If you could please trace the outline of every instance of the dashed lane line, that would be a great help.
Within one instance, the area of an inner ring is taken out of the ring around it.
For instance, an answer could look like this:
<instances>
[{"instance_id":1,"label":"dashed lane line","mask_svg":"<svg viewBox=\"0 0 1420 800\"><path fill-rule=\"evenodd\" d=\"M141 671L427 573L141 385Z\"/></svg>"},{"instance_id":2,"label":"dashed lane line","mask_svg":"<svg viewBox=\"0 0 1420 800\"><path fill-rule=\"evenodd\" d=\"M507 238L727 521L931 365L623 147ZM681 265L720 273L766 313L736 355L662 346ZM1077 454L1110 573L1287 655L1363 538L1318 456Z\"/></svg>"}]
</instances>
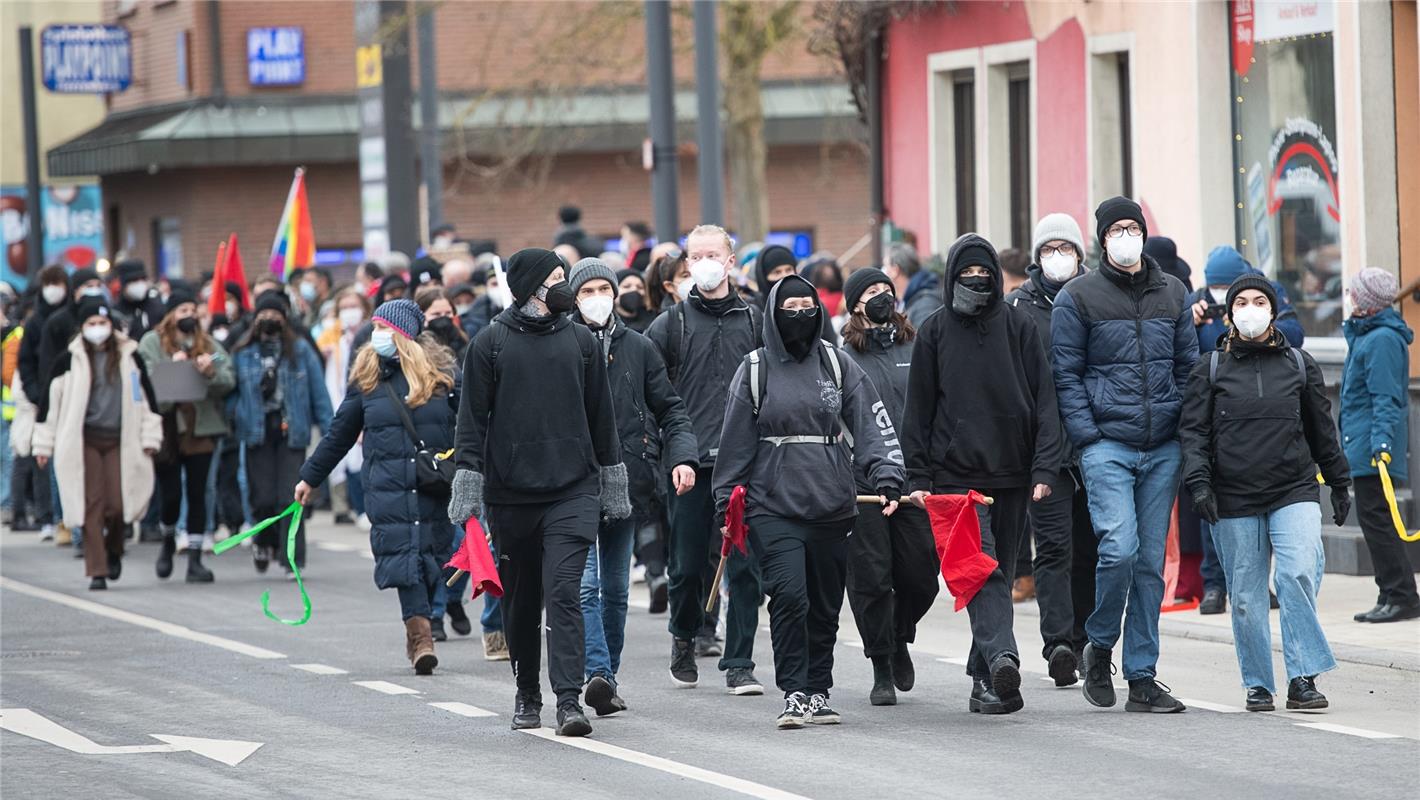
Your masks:
<instances>
[{"instance_id":1,"label":"dashed lane line","mask_svg":"<svg viewBox=\"0 0 1420 800\"><path fill-rule=\"evenodd\" d=\"M0 575L0 587L103 617L145 628L178 638L212 646L243 655L260 659L283 659L288 656L281 653L218 636L196 631L181 625L114 608L106 605L38 587Z\"/></svg>"},{"instance_id":2,"label":"dashed lane line","mask_svg":"<svg viewBox=\"0 0 1420 800\"><path fill-rule=\"evenodd\" d=\"M499 715L495 712L460 702L432 702L427 705L443 710L466 717L476 718L481 717L495 717Z\"/></svg>"},{"instance_id":3,"label":"dashed lane line","mask_svg":"<svg viewBox=\"0 0 1420 800\"><path fill-rule=\"evenodd\" d=\"M1346 726L1332 723L1317 722L1315 723L1293 723L1298 727L1371 739L1394 739L1405 738L1399 735Z\"/></svg>"},{"instance_id":4,"label":"dashed lane line","mask_svg":"<svg viewBox=\"0 0 1420 800\"><path fill-rule=\"evenodd\" d=\"M1242 707L1221 704L1192 698L1179 698L1177 699L1190 709L1196 708L1221 713L1245 713L1246 709Z\"/></svg>"},{"instance_id":5,"label":"dashed lane line","mask_svg":"<svg viewBox=\"0 0 1420 800\"><path fill-rule=\"evenodd\" d=\"M318 663L309 663L307 664L294 664L290 665L292 668L314 674L321 675L341 675L348 674L348 671L337 667Z\"/></svg>"},{"instance_id":6,"label":"dashed lane line","mask_svg":"<svg viewBox=\"0 0 1420 800\"><path fill-rule=\"evenodd\" d=\"M372 680L370 681L351 681L354 685L373 690L388 695L406 695L421 694L419 690L414 689L390 682L379 680Z\"/></svg>"},{"instance_id":7,"label":"dashed lane line","mask_svg":"<svg viewBox=\"0 0 1420 800\"><path fill-rule=\"evenodd\" d=\"M520 732L548 741L594 753L710 785L762 800L809 800L806 797L762 784L613 745L597 740L585 738L558 737L551 728L524 729Z\"/></svg>"}]
</instances>

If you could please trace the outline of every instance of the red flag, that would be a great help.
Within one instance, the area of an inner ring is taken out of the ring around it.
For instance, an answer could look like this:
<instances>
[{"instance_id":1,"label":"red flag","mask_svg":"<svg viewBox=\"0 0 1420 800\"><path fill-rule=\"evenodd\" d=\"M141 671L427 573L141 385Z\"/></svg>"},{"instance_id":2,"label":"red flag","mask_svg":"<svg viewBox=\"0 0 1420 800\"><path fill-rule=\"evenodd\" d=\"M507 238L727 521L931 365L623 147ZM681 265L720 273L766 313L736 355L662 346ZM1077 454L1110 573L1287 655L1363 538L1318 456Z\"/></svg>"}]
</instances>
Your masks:
<instances>
[{"instance_id":1,"label":"red flag","mask_svg":"<svg viewBox=\"0 0 1420 800\"><path fill-rule=\"evenodd\" d=\"M979 520L975 508L977 504L986 505L986 498L974 490L965 495L928 495L926 504L941 566L941 573L955 599L955 610L959 611L968 605L999 564L996 560L982 551Z\"/></svg>"},{"instance_id":2,"label":"red flag","mask_svg":"<svg viewBox=\"0 0 1420 800\"><path fill-rule=\"evenodd\" d=\"M732 546L748 557L747 541L748 529L744 519L746 508L746 490L744 486L736 486L733 490L726 510L726 521L727 533L722 542L721 555L726 557L730 554Z\"/></svg>"},{"instance_id":3,"label":"red flag","mask_svg":"<svg viewBox=\"0 0 1420 800\"><path fill-rule=\"evenodd\" d=\"M239 249L237 236L235 232L230 235L226 250L226 263L223 280L235 283L240 287L240 303L243 310L251 311L253 307L245 274L244 266Z\"/></svg>"},{"instance_id":4,"label":"red flag","mask_svg":"<svg viewBox=\"0 0 1420 800\"><path fill-rule=\"evenodd\" d=\"M209 313L213 315L221 314L225 315L226 290L224 277L225 271L225 262L226 242L220 243L214 265L212 284L209 300Z\"/></svg>"},{"instance_id":5,"label":"red flag","mask_svg":"<svg viewBox=\"0 0 1420 800\"><path fill-rule=\"evenodd\" d=\"M465 524L465 535L461 547L444 566L463 570L472 576L473 592L472 596L476 598L484 591L495 597L503 597L503 588L484 531L476 518L471 517Z\"/></svg>"}]
</instances>

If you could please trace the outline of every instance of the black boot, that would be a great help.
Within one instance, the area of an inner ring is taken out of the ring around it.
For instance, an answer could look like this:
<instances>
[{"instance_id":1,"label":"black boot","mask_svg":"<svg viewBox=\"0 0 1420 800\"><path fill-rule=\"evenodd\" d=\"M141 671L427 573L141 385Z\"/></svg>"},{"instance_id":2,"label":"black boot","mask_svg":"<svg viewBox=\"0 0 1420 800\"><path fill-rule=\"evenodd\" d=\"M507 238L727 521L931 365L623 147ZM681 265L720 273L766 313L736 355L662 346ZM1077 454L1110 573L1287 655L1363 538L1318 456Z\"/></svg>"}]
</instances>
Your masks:
<instances>
[{"instance_id":1,"label":"black boot","mask_svg":"<svg viewBox=\"0 0 1420 800\"><path fill-rule=\"evenodd\" d=\"M116 581L120 578L122 570L122 561L120 555L110 552L107 558L107 563L109 572L108 579Z\"/></svg>"},{"instance_id":2,"label":"black boot","mask_svg":"<svg viewBox=\"0 0 1420 800\"><path fill-rule=\"evenodd\" d=\"M186 579L186 583L210 583L214 581L214 574L201 563L202 551L200 546L192 547L187 550L188 564Z\"/></svg>"},{"instance_id":3,"label":"black boot","mask_svg":"<svg viewBox=\"0 0 1420 800\"><path fill-rule=\"evenodd\" d=\"M892 657L887 655L871 656L874 676L874 681L870 694L870 704L876 706L888 706L897 704L895 688Z\"/></svg>"},{"instance_id":4,"label":"black boot","mask_svg":"<svg viewBox=\"0 0 1420 800\"><path fill-rule=\"evenodd\" d=\"M907 642L899 642L896 650L892 657L892 678L897 690L905 692L911 691L915 684L915 669L908 650Z\"/></svg>"},{"instance_id":5,"label":"black boot","mask_svg":"<svg viewBox=\"0 0 1420 800\"><path fill-rule=\"evenodd\" d=\"M1329 704L1327 698L1317 690L1315 683L1315 676L1301 676L1291 680L1289 684L1286 708L1290 710L1314 710L1327 708Z\"/></svg>"},{"instance_id":6,"label":"black boot","mask_svg":"<svg viewBox=\"0 0 1420 800\"><path fill-rule=\"evenodd\" d=\"M447 641L447 635L445 631L442 618L435 618L431 617L430 620L432 638L436 642L440 642Z\"/></svg>"},{"instance_id":7,"label":"black boot","mask_svg":"<svg viewBox=\"0 0 1420 800\"><path fill-rule=\"evenodd\" d=\"M176 550L175 535L172 531L164 531L159 556L155 565L157 578L164 579L169 578L173 570L173 558Z\"/></svg>"},{"instance_id":8,"label":"black boot","mask_svg":"<svg viewBox=\"0 0 1420 800\"><path fill-rule=\"evenodd\" d=\"M450 619L450 624L454 632L461 636L466 636L470 634L472 630L471 622L465 611L462 602L449 602L446 607L447 613Z\"/></svg>"}]
</instances>

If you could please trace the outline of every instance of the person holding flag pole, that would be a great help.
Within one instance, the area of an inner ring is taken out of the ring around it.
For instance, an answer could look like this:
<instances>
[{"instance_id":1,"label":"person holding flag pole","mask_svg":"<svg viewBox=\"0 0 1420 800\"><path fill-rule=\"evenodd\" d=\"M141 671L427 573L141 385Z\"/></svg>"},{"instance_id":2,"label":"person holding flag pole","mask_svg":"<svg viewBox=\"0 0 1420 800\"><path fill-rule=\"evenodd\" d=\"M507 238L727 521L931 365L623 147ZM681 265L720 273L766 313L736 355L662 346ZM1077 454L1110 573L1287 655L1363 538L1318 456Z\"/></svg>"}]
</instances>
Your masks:
<instances>
[{"instance_id":1,"label":"person holding flag pole","mask_svg":"<svg viewBox=\"0 0 1420 800\"><path fill-rule=\"evenodd\" d=\"M749 545L760 563L769 605L771 639L777 684L786 701L776 723L780 730L840 722L840 716L829 704L838 621L845 592L849 534L860 511L855 489L855 464L871 479L876 507L861 512L890 516L897 510L905 475L900 454L888 442L896 437L891 425L879 424L884 407L875 387L858 364L819 338L822 315L827 313L812 284L798 275L783 278L770 292L764 346L747 355L733 376L713 476L713 495L717 517L727 520L721 535L732 536L743 553L746 521Z\"/></svg>"}]
</instances>

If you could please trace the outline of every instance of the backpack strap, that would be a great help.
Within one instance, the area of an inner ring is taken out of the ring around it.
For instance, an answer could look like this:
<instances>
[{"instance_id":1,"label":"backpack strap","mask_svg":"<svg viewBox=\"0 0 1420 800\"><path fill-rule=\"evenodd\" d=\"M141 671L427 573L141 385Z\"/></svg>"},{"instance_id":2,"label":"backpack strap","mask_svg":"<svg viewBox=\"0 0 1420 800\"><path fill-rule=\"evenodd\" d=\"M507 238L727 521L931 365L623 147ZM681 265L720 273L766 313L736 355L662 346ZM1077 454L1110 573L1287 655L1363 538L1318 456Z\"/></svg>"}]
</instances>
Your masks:
<instances>
[{"instance_id":1,"label":"backpack strap","mask_svg":"<svg viewBox=\"0 0 1420 800\"><path fill-rule=\"evenodd\" d=\"M749 372L749 384L753 413L757 417L759 413L763 396L767 383L767 372L762 365L762 348L755 350L748 354Z\"/></svg>"},{"instance_id":2,"label":"backpack strap","mask_svg":"<svg viewBox=\"0 0 1420 800\"><path fill-rule=\"evenodd\" d=\"M424 441L419 435L414 425L407 406L396 390L389 381L382 381L381 383L390 399L398 411L403 426L416 446L416 450L423 450L427 449Z\"/></svg>"},{"instance_id":3,"label":"backpack strap","mask_svg":"<svg viewBox=\"0 0 1420 800\"><path fill-rule=\"evenodd\" d=\"M1306 373L1306 369L1303 357L1299 349L1291 346L1289 349L1299 371L1303 378L1305 384Z\"/></svg>"},{"instance_id":4,"label":"backpack strap","mask_svg":"<svg viewBox=\"0 0 1420 800\"><path fill-rule=\"evenodd\" d=\"M1219 351L1215 349L1210 353L1209 376L1209 383L1210 387L1216 384L1216 378L1219 361Z\"/></svg>"},{"instance_id":5,"label":"backpack strap","mask_svg":"<svg viewBox=\"0 0 1420 800\"><path fill-rule=\"evenodd\" d=\"M667 350L665 358L669 380L674 384L678 380L681 357L681 349L685 336L685 325L684 312L681 303L676 303L667 312Z\"/></svg>"},{"instance_id":6,"label":"backpack strap","mask_svg":"<svg viewBox=\"0 0 1420 800\"><path fill-rule=\"evenodd\" d=\"M490 363L495 381L499 376L497 370L497 363L499 355L508 335L508 331L505 325L495 318L489 325L491 329L490 335L491 343Z\"/></svg>"}]
</instances>

